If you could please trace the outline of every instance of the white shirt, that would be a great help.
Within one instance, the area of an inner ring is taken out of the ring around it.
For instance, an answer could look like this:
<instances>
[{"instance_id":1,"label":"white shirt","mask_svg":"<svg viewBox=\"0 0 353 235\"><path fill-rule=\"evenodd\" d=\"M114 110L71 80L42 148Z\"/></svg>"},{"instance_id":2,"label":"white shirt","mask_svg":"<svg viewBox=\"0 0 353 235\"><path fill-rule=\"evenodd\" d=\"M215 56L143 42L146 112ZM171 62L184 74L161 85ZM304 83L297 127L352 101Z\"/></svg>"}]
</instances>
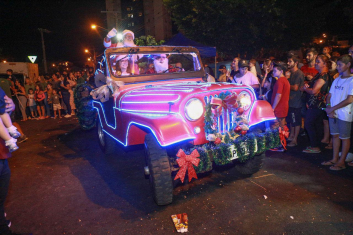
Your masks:
<instances>
[{"instance_id":1,"label":"white shirt","mask_svg":"<svg viewBox=\"0 0 353 235\"><path fill-rule=\"evenodd\" d=\"M235 75L231 82L234 83L236 83L250 86L253 85L259 84L259 82L257 78L258 77L256 77L249 71L247 71L245 75L239 78Z\"/></svg>"},{"instance_id":2,"label":"white shirt","mask_svg":"<svg viewBox=\"0 0 353 235\"><path fill-rule=\"evenodd\" d=\"M342 79L340 75L339 77L334 80L330 89L331 98L330 103L331 101L331 107L332 107L338 104L347 98L348 95L353 95L353 77L346 78ZM353 107L353 103L339 109L335 110L335 112L337 115L338 119L349 122L353 122L353 113L352 109Z\"/></svg>"}]
</instances>

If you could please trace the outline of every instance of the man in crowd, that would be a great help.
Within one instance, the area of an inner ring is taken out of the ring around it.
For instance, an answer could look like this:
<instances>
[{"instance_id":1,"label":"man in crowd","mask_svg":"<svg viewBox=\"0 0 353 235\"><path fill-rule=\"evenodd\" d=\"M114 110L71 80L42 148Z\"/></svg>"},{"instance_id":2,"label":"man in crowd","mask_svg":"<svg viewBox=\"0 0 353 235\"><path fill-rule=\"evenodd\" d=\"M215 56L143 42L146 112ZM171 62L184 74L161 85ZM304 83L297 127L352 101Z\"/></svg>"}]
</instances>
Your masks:
<instances>
[{"instance_id":1,"label":"man in crowd","mask_svg":"<svg viewBox=\"0 0 353 235\"><path fill-rule=\"evenodd\" d=\"M307 64L306 64L299 69L304 73L305 78L304 83L307 83L313 79L313 78L318 72L315 68L315 63L318 53L315 48L311 48L307 50L306 56ZM304 122L306 114L306 110L307 110L306 106L306 102L305 100L306 94L303 94L302 97L302 107L301 111L302 121L302 135L305 135L304 126Z\"/></svg>"},{"instance_id":2,"label":"man in crowd","mask_svg":"<svg viewBox=\"0 0 353 235\"><path fill-rule=\"evenodd\" d=\"M239 72L239 68L238 64L240 60L240 58L239 57L235 57L232 62L231 65L231 70L232 68L230 75L231 79L232 78Z\"/></svg>"},{"instance_id":3,"label":"man in crowd","mask_svg":"<svg viewBox=\"0 0 353 235\"><path fill-rule=\"evenodd\" d=\"M260 85L260 84L257 77L254 76L249 70L249 62L246 60L240 60L238 64L239 69L239 73L237 73L231 81L232 83L236 83L250 86L254 88L255 89L259 89Z\"/></svg>"},{"instance_id":4,"label":"man in crowd","mask_svg":"<svg viewBox=\"0 0 353 235\"><path fill-rule=\"evenodd\" d=\"M271 104L275 114L278 123L281 128L284 128L285 124L285 118L287 117L289 106L288 107L290 90L290 85L287 79L284 75L284 73L287 69L285 63L281 62L278 62L278 63L274 65L273 72L273 77L278 78L274 86L271 100ZM284 150L283 146L282 145L270 150L272 151L283 152Z\"/></svg>"},{"instance_id":5,"label":"man in crowd","mask_svg":"<svg viewBox=\"0 0 353 235\"><path fill-rule=\"evenodd\" d=\"M133 47L137 46L134 43L134 34L133 32L129 30L124 30L122 33L123 37L123 41L121 44L120 42L116 43L112 43L111 38L115 37L117 35L117 31L114 27L111 31L109 31L105 38L103 43L105 47L105 48L118 47Z\"/></svg>"},{"instance_id":6,"label":"man in crowd","mask_svg":"<svg viewBox=\"0 0 353 235\"><path fill-rule=\"evenodd\" d=\"M315 64L316 58L318 54L318 52L313 48L312 48L308 50L306 56L307 64L303 66L300 68L301 70L304 74L306 80L309 81L319 72L315 69Z\"/></svg>"},{"instance_id":7,"label":"man in crowd","mask_svg":"<svg viewBox=\"0 0 353 235\"><path fill-rule=\"evenodd\" d=\"M218 82L227 82L229 78L229 74L225 65L221 65L219 68L219 70L221 73L218 79Z\"/></svg>"},{"instance_id":8,"label":"man in crowd","mask_svg":"<svg viewBox=\"0 0 353 235\"><path fill-rule=\"evenodd\" d=\"M299 134L301 125L301 111L302 103L301 99L302 93L299 88L304 85L304 75L302 71L298 69L298 64L300 60L298 56L291 53L288 56L288 62L287 64L290 71L290 77L288 80L290 84L290 88L289 109L287 119L287 121L290 125L290 135L288 139L291 142L286 146L293 147L297 145L297 138Z\"/></svg>"}]
</instances>

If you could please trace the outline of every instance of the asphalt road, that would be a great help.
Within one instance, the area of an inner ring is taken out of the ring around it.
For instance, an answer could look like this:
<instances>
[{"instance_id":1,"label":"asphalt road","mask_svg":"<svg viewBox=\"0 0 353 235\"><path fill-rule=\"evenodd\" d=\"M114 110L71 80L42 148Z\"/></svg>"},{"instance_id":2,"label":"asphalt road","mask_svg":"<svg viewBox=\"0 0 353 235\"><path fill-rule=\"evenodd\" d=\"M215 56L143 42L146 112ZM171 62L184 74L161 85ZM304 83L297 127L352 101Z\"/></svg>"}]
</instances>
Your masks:
<instances>
[{"instance_id":1,"label":"asphalt road","mask_svg":"<svg viewBox=\"0 0 353 235\"><path fill-rule=\"evenodd\" d=\"M5 207L8 219L12 221L12 230L16 232L31 232L36 235L77 234L81 235L120 234L177 234L170 216L177 213L187 213L189 217L189 234L330 234L353 234L353 168L349 167L345 170L334 172L319 164L324 160L330 160L331 150L326 150L320 154L305 154L300 152L308 141L305 137L300 139L300 145L284 153L267 152L263 168L251 177L246 178L236 173L234 168L215 171L198 179L175 188L173 204L161 207L156 205L152 198L148 181L143 174L144 158L142 148L137 147L125 152L121 146L114 155L105 156L101 151L96 138L95 131L84 131L79 128L76 118L56 120L50 119L28 121L21 124L29 140L19 145L20 149L14 153L9 161L12 172L9 193Z\"/></svg>"}]
</instances>

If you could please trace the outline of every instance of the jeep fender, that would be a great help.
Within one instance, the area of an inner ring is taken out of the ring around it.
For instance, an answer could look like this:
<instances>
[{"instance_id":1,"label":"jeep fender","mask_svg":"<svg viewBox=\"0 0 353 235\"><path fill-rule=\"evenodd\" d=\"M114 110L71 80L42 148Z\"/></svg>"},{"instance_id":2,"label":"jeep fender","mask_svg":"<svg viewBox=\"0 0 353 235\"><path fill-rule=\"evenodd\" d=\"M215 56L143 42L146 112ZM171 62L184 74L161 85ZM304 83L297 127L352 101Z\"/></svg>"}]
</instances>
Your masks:
<instances>
[{"instance_id":1,"label":"jeep fender","mask_svg":"<svg viewBox=\"0 0 353 235\"><path fill-rule=\"evenodd\" d=\"M166 146L187 140L191 140L196 139L192 129L179 114L166 114L157 118L141 114L131 114L130 118L131 122L127 125L127 145L143 144L146 132L146 131L150 132L154 135L158 142L162 146Z\"/></svg>"},{"instance_id":2,"label":"jeep fender","mask_svg":"<svg viewBox=\"0 0 353 235\"><path fill-rule=\"evenodd\" d=\"M276 118L273 110L272 107L269 102L262 100L258 100L256 101L255 101L251 109L250 113L249 122L249 126L252 126L265 121L271 120L275 120Z\"/></svg>"}]
</instances>

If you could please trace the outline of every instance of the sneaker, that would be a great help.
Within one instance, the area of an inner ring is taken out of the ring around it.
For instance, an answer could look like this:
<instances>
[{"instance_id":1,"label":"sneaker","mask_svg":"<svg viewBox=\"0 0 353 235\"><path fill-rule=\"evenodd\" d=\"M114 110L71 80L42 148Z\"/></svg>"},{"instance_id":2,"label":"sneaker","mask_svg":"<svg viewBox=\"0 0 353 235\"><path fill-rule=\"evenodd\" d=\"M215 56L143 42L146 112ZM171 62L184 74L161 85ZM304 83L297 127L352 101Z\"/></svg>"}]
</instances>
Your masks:
<instances>
[{"instance_id":1,"label":"sneaker","mask_svg":"<svg viewBox=\"0 0 353 235\"><path fill-rule=\"evenodd\" d=\"M5 141L5 146L7 146L9 150L9 152L11 152L15 151L19 148L16 143L17 141L16 139L12 138L9 140Z\"/></svg>"},{"instance_id":2,"label":"sneaker","mask_svg":"<svg viewBox=\"0 0 353 235\"><path fill-rule=\"evenodd\" d=\"M23 135L19 137L17 143L21 143L26 141L27 139L28 141L28 137L25 135Z\"/></svg>"},{"instance_id":3,"label":"sneaker","mask_svg":"<svg viewBox=\"0 0 353 235\"><path fill-rule=\"evenodd\" d=\"M68 114L67 113L64 117L66 118L70 118L72 116Z\"/></svg>"},{"instance_id":4,"label":"sneaker","mask_svg":"<svg viewBox=\"0 0 353 235\"><path fill-rule=\"evenodd\" d=\"M16 127L12 125L13 126L11 126L8 128L7 129L11 137L15 138L19 138L21 135L17 130L17 128Z\"/></svg>"},{"instance_id":5,"label":"sneaker","mask_svg":"<svg viewBox=\"0 0 353 235\"><path fill-rule=\"evenodd\" d=\"M277 148L270 149L270 151L279 152L284 152L284 150L283 146L279 146L281 147L275 147Z\"/></svg>"},{"instance_id":6,"label":"sneaker","mask_svg":"<svg viewBox=\"0 0 353 235\"><path fill-rule=\"evenodd\" d=\"M6 220L7 226L10 227L11 227L11 221L10 220Z\"/></svg>"}]
</instances>

